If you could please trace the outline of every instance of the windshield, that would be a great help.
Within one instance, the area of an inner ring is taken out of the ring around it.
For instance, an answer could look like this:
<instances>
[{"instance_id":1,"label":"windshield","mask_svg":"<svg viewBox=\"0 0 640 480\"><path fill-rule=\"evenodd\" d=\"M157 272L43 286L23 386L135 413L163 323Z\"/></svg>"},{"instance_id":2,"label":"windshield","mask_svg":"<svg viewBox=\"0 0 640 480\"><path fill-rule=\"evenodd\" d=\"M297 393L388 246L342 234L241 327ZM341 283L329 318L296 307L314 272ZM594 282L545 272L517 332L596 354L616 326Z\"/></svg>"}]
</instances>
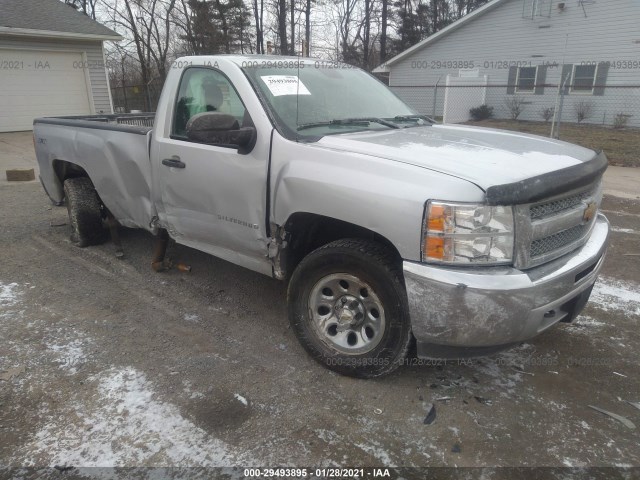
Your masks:
<instances>
[{"instance_id":1,"label":"windshield","mask_svg":"<svg viewBox=\"0 0 640 480\"><path fill-rule=\"evenodd\" d=\"M383 84L361 69L344 64L327 64L320 62L291 60L287 62L243 62L242 68L262 98L284 136L291 139L313 139L326 135L368 130L387 130L393 128L402 128L432 124L428 118L418 114L404 103ZM279 63L287 63L286 68Z\"/></svg>"}]
</instances>

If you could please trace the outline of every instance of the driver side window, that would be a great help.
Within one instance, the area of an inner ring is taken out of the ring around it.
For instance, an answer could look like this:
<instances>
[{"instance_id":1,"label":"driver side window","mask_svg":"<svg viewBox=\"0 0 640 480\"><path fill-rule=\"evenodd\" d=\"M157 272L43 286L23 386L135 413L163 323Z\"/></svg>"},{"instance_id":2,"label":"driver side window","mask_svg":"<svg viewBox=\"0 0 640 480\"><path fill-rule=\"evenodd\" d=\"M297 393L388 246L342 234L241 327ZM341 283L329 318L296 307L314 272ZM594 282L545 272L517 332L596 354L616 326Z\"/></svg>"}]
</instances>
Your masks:
<instances>
[{"instance_id":1,"label":"driver side window","mask_svg":"<svg viewBox=\"0 0 640 480\"><path fill-rule=\"evenodd\" d=\"M186 140L186 125L191 117L201 112L219 112L233 116L241 126L247 124L248 115L244 106L234 87L223 74L215 70L207 68L188 68L184 73L181 79L174 111L171 136Z\"/></svg>"}]
</instances>

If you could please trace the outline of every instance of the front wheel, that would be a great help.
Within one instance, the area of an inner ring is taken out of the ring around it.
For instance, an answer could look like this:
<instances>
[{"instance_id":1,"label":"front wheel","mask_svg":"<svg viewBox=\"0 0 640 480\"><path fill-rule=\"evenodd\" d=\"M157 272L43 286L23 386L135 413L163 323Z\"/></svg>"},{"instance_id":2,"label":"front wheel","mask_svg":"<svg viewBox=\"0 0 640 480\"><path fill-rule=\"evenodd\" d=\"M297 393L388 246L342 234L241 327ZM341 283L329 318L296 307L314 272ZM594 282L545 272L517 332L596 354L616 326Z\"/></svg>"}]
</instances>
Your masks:
<instances>
[{"instance_id":1,"label":"front wheel","mask_svg":"<svg viewBox=\"0 0 640 480\"><path fill-rule=\"evenodd\" d=\"M386 374L397 368L406 356L411 338L411 330L406 295L398 262L390 250L375 242L358 239L345 239L330 243L316 250L303 259L294 272L289 284L288 297L290 323L300 342L313 358L328 368L346 375L363 378L371 378Z\"/></svg>"}]
</instances>

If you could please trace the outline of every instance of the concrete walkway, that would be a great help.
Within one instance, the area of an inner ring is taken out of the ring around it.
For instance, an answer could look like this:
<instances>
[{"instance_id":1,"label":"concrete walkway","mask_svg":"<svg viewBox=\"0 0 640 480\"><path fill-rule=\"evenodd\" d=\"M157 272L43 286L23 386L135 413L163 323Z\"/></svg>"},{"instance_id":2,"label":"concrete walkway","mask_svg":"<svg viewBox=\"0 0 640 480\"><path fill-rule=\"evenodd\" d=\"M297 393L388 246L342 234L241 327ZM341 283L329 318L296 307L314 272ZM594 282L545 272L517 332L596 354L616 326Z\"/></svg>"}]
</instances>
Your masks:
<instances>
[{"instance_id":1,"label":"concrete walkway","mask_svg":"<svg viewBox=\"0 0 640 480\"><path fill-rule=\"evenodd\" d=\"M23 132L0 133L0 184L7 184L5 170L12 168L35 168L36 181L38 181L38 167L35 157L32 136L32 132ZM640 168L632 168L611 166L607 170L604 177L604 192L609 195L630 199L640 199Z\"/></svg>"}]
</instances>

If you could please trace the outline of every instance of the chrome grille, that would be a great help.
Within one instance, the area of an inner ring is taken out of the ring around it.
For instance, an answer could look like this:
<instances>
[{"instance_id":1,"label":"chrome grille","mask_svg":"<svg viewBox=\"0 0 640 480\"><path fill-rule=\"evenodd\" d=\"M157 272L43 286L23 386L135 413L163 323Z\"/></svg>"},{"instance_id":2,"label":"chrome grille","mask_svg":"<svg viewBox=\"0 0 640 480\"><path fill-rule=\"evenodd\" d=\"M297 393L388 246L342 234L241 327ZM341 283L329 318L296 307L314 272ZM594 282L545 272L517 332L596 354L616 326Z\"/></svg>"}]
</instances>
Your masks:
<instances>
[{"instance_id":1,"label":"chrome grille","mask_svg":"<svg viewBox=\"0 0 640 480\"><path fill-rule=\"evenodd\" d=\"M595 202L599 208L602 197L601 179L599 179L590 185L531 204L517 205L514 208L516 227L516 245L514 255L514 264L517 268L526 269L534 267L558 258L583 245L588 239L596 220L596 214L585 220L585 213L589 205Z\"/></svg>"},{"instance_id":2,"label":"chrome grille","mask_svg":"<svg viewBox=\"0 0 640 480\"><path fill-rule=\"evenodd\" d=\"M530 251L530 258L532 259L548 253L562 248L580 239L590 227L587 225L576 225L576 226L542 238L532 241Z\"/></svg>"},{"instance_id":3,"label":"chrome grille","mask_svg":"<svg viewBox=\"0 0 640 480\"><path fill-rule=\"evenodd\" d=\"M594 192L591 188L590 190L572 195L568 197L541 204L534 205L530 207L530 215L532 220L551 216L580 205L583 200L592 196Z\"/></svg>"}]
</instances>

